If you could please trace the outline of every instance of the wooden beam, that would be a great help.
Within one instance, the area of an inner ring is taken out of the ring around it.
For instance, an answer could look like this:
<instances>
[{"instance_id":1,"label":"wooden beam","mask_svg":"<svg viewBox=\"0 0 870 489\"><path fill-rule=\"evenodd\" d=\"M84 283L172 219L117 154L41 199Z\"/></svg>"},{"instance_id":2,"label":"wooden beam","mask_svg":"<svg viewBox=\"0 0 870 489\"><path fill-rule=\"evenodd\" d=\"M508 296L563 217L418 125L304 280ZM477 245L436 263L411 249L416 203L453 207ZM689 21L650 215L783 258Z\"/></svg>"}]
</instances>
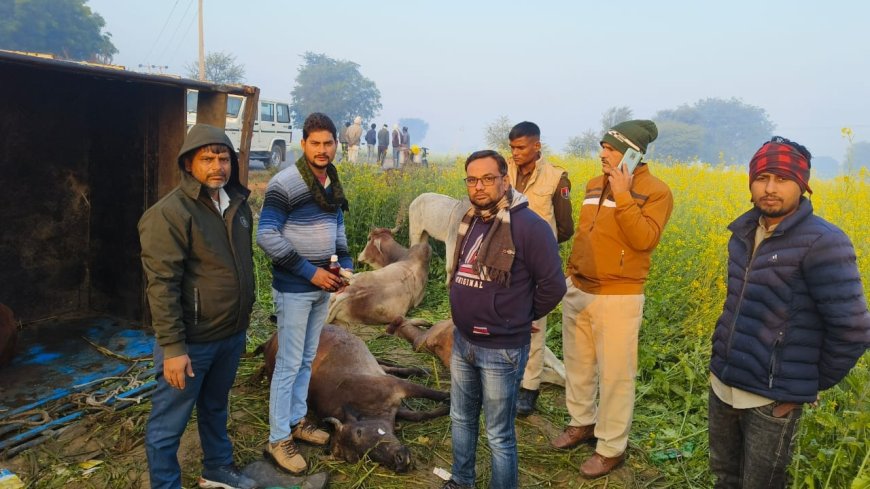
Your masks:
<instances>
[{"instance_id":1,"label":"wooden beam","mask_svg":"<svg viewBox=\"0 0 870 489\"><path fill-rule=\"evenodd\" d=\"M239 179L242 185L247 187L249 170L250 149L253 130L253 126L259 106L259 88L252 86L245 86L245 92L246 92L244 104L243 115L241 123L241 138L238 156L239 162Z\"/></svg>"},{"instance_id":2,"label":"wooden beam","mask_svg":"<svg viewBox=\"0 0 870 489\"><path fill-rule=\"evenodd\" d=\"M215 92L199 91L198 94L196 123L202 123L207 124L224 129L226 127L227 93Z\"/></svg>"}]
</instances>

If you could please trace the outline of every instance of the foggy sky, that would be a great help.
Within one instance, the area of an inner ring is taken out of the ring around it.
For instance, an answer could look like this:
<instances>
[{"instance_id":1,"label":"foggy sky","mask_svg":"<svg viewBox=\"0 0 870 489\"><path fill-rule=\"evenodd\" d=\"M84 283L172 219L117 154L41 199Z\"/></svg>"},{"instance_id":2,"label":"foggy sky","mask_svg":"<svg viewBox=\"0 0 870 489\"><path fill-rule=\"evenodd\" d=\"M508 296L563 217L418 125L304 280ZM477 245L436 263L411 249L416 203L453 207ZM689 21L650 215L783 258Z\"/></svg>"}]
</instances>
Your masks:
<instances>
[{"instance_id":1,"label":"foggy sky","mask_svg":"<svg viewBox=\"0 0 870 489\"><path fill-rule=\"evenodd\" d=\"M588 129L599 130L599 117L608 107L628 105L636 118L651 118L656 112L709 97L740 98L743 102L766 109L779 134L804 144L816 155L842 160L847 144L840 135L841 127L852 127L856 140L870 141L870 105L867 76L870 71L870 37L865 26L870 4L858 1L824 3L811 1L649 2L532 2L414 1L318 2L205 0L205 50L232 52L246 68L246 83L261 87L261 97L287 99L305 50L359 63L361 73L375 82L381 93L383 109L373 122L393 124L401 117L420 117L431 124L424 143L439 152L464 153L484 147L483 128L502 114L514 121L531 120L541 125L544 143L560 152L569 138ZM197 58L196 0L90 0L88 5L104 18L118 52L113 62L140 71L139 64L167 66L170 73L185 74L185 65Z\"/></svg>"}]
</instances>

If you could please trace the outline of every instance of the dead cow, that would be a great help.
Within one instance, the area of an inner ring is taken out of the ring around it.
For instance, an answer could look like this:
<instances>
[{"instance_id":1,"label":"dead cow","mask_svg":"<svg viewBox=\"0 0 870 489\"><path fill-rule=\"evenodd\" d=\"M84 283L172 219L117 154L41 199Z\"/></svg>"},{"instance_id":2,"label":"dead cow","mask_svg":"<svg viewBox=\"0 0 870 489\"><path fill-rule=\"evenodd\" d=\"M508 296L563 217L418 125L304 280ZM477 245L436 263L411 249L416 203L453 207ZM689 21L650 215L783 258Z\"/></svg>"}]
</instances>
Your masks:
<instances>
[{"instance_id":1,"label":"dead cow","mask_svg":"<svg viewBox=\"0 0 870 489\"><path fill-rule=\"evenodd\" d=\"M418 352L427 351L438 357L444 366L450 369L450 359L452 351L455 326L452 319L443 320L432 325L427 320L413 318L409 319L397 318L387 328L386 332L404 339L413 345L414 350ZM544 366L540 381L561 386L565 386L565 371L563 362L554 355L549 347L544 347Z\"/></svg>"},{"instance_id":2,"label":"dead cow","mask_svg":"<svg viewBox=\"0 0 870 489\"><path fill-rule=\"evenodd\" d=\"M432 325L427 320L413 318L409 319L397 318L387 327L386 332L404 339L412 344L414 351L418 352L427 351L438 357L449 370L452 351L455 326L452 319L443 320Z\"/></svg>"},{"instance_id":3,"label":"dead cow","mask_svg":"<svg viewBox=\"0 0 870 489\"><path fill-rule=\"evenodd\" d=\"M394 236L396 231L386 228L375 228L370 232L366 245L358 257L358 261L369 264L374 269L379 269L407 257L408 253L408 249L395 241Z\"/></svg>"},{"instance_id":4,"label":"dead cow","mask_svg":"<svg viewBox=\"0 0 870 489\"><path fill-rule=\"evenodd\" d=\"M422 300L428 279L429 263L431 255L431 248L428 243L420 243L410 248L405 258L390 264L381 269L355 274L350 283L343 291L333 294L330 299L327 323L338 322L345 324L387 324L397 317L404 316L413 307L417 306Z\"/></svg>"},{"instance_id":5,"label":"dead cow","mask_svg":"<svg viewBox=\"0 0 870 489\"><path fill-rule=\"evenodd\" d=\"M18 330L18 325L14 318L12 310L0 302L0 367L8 365L13 359L17 342Z\"/></svg>"},{"instance_id":6,"label":"dead cow","mask_svg":"<svg viewBox=\"0 0 870 489\"><path fill-rule=\"evenodd\" d=\"M449 196L435 193L423 193L414 199L409 206L409 241L411 246L427 241L429 236L445 243L445 261L448 277L454 264L452 263L456 242L459 223L471 205L467 197L456 199Z\"/></svg>"},{"instance_id":7,"label":"dead cow","mask_svg":"<svg viewBox=\"0 0 870 489\"><path fill-rule=\"evenodd\" d=\"M450 408L446 405L422 413L401 406L404 398L425 398L443 402L449 398L449 393L428 388L388 374L387 371L406 374L420 370L380 366L362 340L340 327L328 324L322 330L316 355L313 361L308 400L310 409L335 426L330 449L333 456L354 463L366 455L372 460L396 472L406 472L411 466L410 452L394 434L395 418L416 421L447 415ZM261 347L264 351L266 373L270 378L274 369L278 337L274 335Z\"/></svg>"}]
</instances>

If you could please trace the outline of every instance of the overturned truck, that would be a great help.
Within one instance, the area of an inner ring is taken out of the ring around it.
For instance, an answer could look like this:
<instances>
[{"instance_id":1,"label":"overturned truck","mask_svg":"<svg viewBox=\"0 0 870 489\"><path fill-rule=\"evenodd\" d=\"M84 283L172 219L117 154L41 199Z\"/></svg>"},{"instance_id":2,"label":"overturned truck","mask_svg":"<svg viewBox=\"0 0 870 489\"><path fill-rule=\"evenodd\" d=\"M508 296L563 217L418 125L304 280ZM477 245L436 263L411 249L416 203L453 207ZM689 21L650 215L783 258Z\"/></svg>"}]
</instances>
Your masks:
<instances>
[{"instance_id":1,"label":"overturned truck","mask_svg":"<svg viewBox=\"0 0 870 489\"><path fill-rule=\"evenodd\" d=\"M187 90L199 91L197 121L224 127L228 95L244 96L248 114L256 114L259 92L256 87L219 85L166 76L130 72L118 67L59 60L0 50L0 200L0 302L13 311L18 342L10 365L0 368L0 456L11 456L41 441L47 434L82 415L81 405L122 406L147 394L150 387L144 361L150 358L153 342L149 329L136 224L144 210L175 186L180 176L175 158L185 136L187 117L185 106ZM242 123L242 145L239 156L241 181L246 184L252 117Z\"/></svg>"}]
</instances>

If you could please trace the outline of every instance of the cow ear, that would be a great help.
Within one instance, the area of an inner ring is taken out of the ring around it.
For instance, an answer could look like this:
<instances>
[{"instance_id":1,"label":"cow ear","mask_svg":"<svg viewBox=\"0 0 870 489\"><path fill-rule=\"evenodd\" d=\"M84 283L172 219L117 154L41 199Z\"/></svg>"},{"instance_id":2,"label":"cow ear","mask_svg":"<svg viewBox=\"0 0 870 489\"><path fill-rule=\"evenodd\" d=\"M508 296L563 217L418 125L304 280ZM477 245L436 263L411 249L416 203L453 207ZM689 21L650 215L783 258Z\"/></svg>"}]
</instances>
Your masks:
<instances>
[{"instance_id":1,"label":"cow ear","mask_svg":"<svg viewBox=\"0 0 870 489\"><path fill-rule=\"evenodd\" d=\"M381 240L379 239L374 240L374 242L376 248L379 253L383 254L383 253L381 249Z\"/></svg>"}]
</instances>

